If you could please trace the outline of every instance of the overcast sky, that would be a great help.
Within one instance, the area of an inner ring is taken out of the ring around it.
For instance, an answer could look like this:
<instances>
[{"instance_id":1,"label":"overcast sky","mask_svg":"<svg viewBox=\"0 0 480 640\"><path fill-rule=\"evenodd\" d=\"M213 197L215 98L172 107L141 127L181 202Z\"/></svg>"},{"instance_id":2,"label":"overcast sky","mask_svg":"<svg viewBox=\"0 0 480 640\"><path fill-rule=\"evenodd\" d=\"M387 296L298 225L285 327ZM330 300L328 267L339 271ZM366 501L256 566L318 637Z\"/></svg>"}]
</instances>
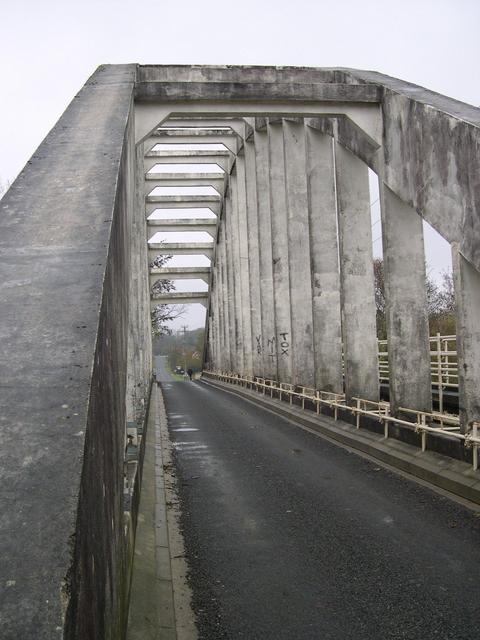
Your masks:
<instances>
[{"instance_id":1,"label":"overcast sky","mask_svg":"<svg viewBox=\"0 0 480 640\"><path fill-rule=\"evenodd\" d=\"M301 0L245 0L241 2L184 0L178 3L161 1L89 0L3 0L0 9L0 60L2 75L0 102L0 183L14 178L59 117L74 95L98 65L103 63L210 64L258 64L350 67L375 70L404 79L475 105L480 105L479 65L480 61L480 0L334 0L330 2ZM447 250L439 244L426 252L433 270L439 271L444 261L441 254ZM199 322L196 315L191 318L192 327Z\"/></svg>"}]
</instances>

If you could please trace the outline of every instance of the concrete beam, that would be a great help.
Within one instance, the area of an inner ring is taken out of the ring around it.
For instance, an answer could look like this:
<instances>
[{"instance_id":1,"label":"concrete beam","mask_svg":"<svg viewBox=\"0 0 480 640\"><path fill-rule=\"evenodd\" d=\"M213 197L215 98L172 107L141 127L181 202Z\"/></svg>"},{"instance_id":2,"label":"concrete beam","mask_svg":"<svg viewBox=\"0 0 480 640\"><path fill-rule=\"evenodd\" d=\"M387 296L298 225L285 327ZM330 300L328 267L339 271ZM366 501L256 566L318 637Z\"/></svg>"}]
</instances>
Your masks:
<instances>
[{"instance_id":1,"label":"concrete beam","mask_svg":"<svg viewBox=\"0 0 480 640\"><path fill-rule=\"evenodd\" d=\"M221 200L219 195L190 195L186 194L172 195L149 195L145 198L147 203L168 203L170 208L178 204L178 205L182 207L186 205L186 203L196 203L191 205L201 208L210 204L207 203L217 203Z\"/></svg>"},{"instance_id":2,"label":"concrete beam","mask_svg":"<svg viewBox=\"0 0 480 640\"><path fill-rule=\"evenodd\" d=\"M259 101L257 102L291 100L301 102L329 102L378 103L382 96L382 89L378 85L370 84L352 84L332 83L302 84L294 82L284 83L242 82L197 82L190 84L182 82L173 82L137 81L135 88L135 96L137 101L155 101L165 103L183 101Z\"/></svg>"},{"instance_id":3,"label":"concrete beam","mask_svg":"<svg viewBox=\"0 0 480 640\"><path fill-rule=\"evenodd\" d=\"M205 255L210 258L213 256L213 243L166 243L151 243L148 245L149 249L149 260L153 260L157 255Z\"/></svg>"},{"instance_id":4,"label":"concrete beam","mask_svg":"<svg viewBox=\"0 0 480 640\"><path fill-rule=\"evenodd\" d=\"M380 145L382 141L382 114L379 103L373 102L300 102L293 100L257 101L228 101L224 102L188 101L174 103L140 102L135 102L136 138L137 142L143 141L158 124L164 122L174 114L178 115L187 113L194 114L196 118L223 117L231 117L233 113L237 118L241 118L252 125L251 119L255 117L280 117L289 118L294 117L341 116L346 115Z\"/></svg>"},{"instance_id":5,"label":"concrete beam","mask_svg":"<svg viewBox=\"0 0 480 640\"><path fill-rule=\"evenodd\" d=\"M210 281L211 267L153 267L149 269L150 279L150 285L152 285L159 280L171 280L194 279L201 279L207 283Z\"/></svg>"},{"instance_id":6,"label":"concrete beam","mask_svg":"<svg viewBox=\"0 0 480 640\"><path fill-rule=\"evenodd\" d=\"M173 165L177 164L194 165L202 164L206 165L217 164L223 171L216 173L216 177L221 177L224 172L228 174L233 164L233 156L215 155L213 154L195 157L193 156L182 155L158 156L152 152L145 156L144 165L146 173L157 165L168 164ZM206 167L205 173L211 173ZM198 167L195 171L200 174ZM187 170L183 173L192 173Z\"/></svg>"},{"instance_id":7,"label":"concrete beam","mask_svg":"<svg viewBox=\"0 0 480 640\"><path fill-rule=\"evenodd\" d=\"M148 148L149 141L147 139L144 143L146 157L158 157L162 158L165 157L195 158L203 158L205 157L210 158L212 157L227 158L233 155L228 149L223 150L219 149L186 149L182 148L176 149L155 149L154 147L159 144L157 140L150 140L153 144L153 148Z\"/></svg>"},{"instance_id":8,"label":"concrete beam","mask_svg":"<svg viewBox=\"0 0 480 640\"><path fill-rule=\"evenodd\" d=\"M174 174L167 178L169 174L159 173L148 173L144 175L146 183L145 188L153 188L157 186L179 186L183 187L187 186L213 186L221 195L225 191L227 175L215 173L205 174Z\"/></svg>"},{"instance_id":9,"label":"concrete beam","mask_svg":"<svg viewBox=\"0 0 480 640\"><path fill-rule=\"evenodd\" d=\"M309 84L339 82L360 82L352 76L362 73L358 70L345 68L315 67L248 65L137 65L137 80L143 82L154 81L158 82L165 81L172 81L193 83L202 82L261 82L265 84L274 83L283 83L296 82Z\"/></svg>"},{"instance_id":10,"label":"concrete beam","mask_svg":"<svg viewBox=\"0 0 480 640\"><path fill-rule=\"evenodd\" d=\"M206 307L208 304L208 292L169 292L171 293L159 294L151 298L151 312L160 304L192 304L199 303Z\"/></svg>"},{"instance_id":11,"label":"concrete beam","mask_svg":"<svg viewBox=\"0 0 480 640\"><path fill-rule=\"evenodd\" d=\"M244 144L234 130L227 131L211 130L213 131L189 129L189 131L183 130L166 132L161 129L157 129L151 133L150 137L146 139L146 148L150 149L156 144L180 144L184 145L207 144L223 144L234 156Z\"/></svg>"},{"instance_id":12,"label":"concrete beam","mask_svg":"<svg viewBox=\"0 0 480 640\"><path fill-rule=\"evenodd\" d=\"M192 196L191 199L186 201L181 199L164 201L157 201L155 196L151 199L147 195L145 206L146 217L150 215L155 211L160 211L163 209L210 209L219 219L222 211L222 199L216 197L212 200L206 201L202 195L199 200Z\"/></svg>"},{"instance_id":13,"label":"concrete beam","mask_svg":"<svg viewBox=\"0 0 480 640\"><path fill-rule=\"evenodd\" d=\"M215 237L217 229L217 219L149 219L147 222L147 229L157 232L161 231L172 232L183 232L187 231L200 232L206 232Z\"/></svg>"},{"instance_id":14,"label":"concrete beam","mask_svg":"<svg viewBox=\"0 0 480 640\"><path fill-rule=\"evenodd\" d=\"M161 127L154 131L151 135L157 138L168 138L167 142L171 142L170 138L178 138L185 142L184 138L192 138L192 142L198 142L198 137L235 139L237 134L232 129L228 130L228 129L209 127L204 129L196 127L190 125L190 129L170 129Z\"/></svg>"},{"instance_id":15,"label":"concrete beam","mask_svg":"<svg viewBox=\"0 0 480 640\"><path fill-rule=\"evenodd\" d=\"M209 179L204 181L200 180L176 180L154 181L144 182L143 188L144 198L148 197L156 187L175 187L177 190L173 192L180 196L185 187L207 187L209 186L213 187L220 197L223 197L225 189L225 185L224 180L215 180ZM199 192L196 188L191 190L195 192Z\"/></svg>"},{"instance_id":16,"label":"concrete beam","mask_svg":"<svg viewBox=\"0 0 480 640\"><path fill-rule=\"evenodd\" d=\"M204 117L200 117L196 114L191 112L186 112L180 116L171 116L162 123L162 126L191 127L196 127L200 130L205 128L228 127L236 134L238 142L242 142L245 136L245 128L243 118L234 117L230 114L226 114L223 118L217 118L211 114Z\"/></svg>"},{"instance_id":17,"label":"concrete beam","mask_svg":"<svg viewBox=\"0 0 480 640\"><path fill-rule=\"evenodd\" d=\"M184 186L188 186L188 181L192 182L196 185L203 184L210 184L210 180L217 181L217 183L224 183L228 174L216 172L181 172L157 172L153 173L145 173L145 180L151 182L159 182L158 186L167 186L163 183L167 181L176 181Z\"/></svg>"}]
</instances>

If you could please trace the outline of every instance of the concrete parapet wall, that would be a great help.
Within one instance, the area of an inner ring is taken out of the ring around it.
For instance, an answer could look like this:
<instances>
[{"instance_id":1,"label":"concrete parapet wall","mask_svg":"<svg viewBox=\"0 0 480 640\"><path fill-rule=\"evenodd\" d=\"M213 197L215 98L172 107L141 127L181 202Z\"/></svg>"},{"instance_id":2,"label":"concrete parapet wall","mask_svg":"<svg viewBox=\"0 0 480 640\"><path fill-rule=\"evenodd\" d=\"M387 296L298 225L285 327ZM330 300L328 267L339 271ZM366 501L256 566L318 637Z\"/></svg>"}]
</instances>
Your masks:
<instances>
[{"instance_id":1,"label":"concrete parapet wall","mask_svg":"<svg viewBox=\"0 0 480 640\"><path fill-rule=\"evenodd\" d=\"M0 554L2 637L6 640L22 638L119 638L124 609L123 470L128 304L128 205L131 186L125 179L127 163L132 162L131 113L135 65L100 67L77 95L0 203L0 324L1 328L0 375L2 446L0 451L1 491Z\"/></svg>"}]
</instances>

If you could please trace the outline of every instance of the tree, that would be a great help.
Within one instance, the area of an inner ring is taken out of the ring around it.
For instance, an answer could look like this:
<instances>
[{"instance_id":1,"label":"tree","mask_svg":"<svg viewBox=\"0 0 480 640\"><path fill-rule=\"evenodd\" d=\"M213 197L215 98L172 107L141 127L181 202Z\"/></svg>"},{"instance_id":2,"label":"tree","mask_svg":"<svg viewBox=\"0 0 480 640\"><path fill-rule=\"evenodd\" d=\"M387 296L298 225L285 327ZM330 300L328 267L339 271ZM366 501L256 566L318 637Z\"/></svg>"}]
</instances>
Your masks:
<instances>
[{"instance_id":1,"label":"tree","mask_svg":"<svg viewBox=\"0 0 480 640\"><path fill-rule=\"evenodd\" d=\"M383 261L381 258L375 258L373 262L375 291L376 315L377 335L378 339L383 340L387 338L386 327L386 311L385 288L384 276Z\"/></svg>"},{"instance_id":2,"label":"tree","mask_svg":"<svg viewBox=\"0 0 480 640\"><path fill-rule=\"evenodd\" d=\"M4 195L11 185L11 181L9 180L4 181L0 180L0 199Z\"/></svg>"},{"instance_id":3,"label":"tree","mask_svg":"<svg viewBox=\"0 0 480 640\"><path fill-rule=\"evenodd\" d=\"M151 314L152 320L152 330L154 336L171 335L172 331L168 324L177 318L183 317L185 313L186 309L184 305L168 305L159 303L154 309ZM152 294L166 293L175 290L175 286L172 280L161 279L154 284L151 290ZM150 264L150 268L160 268L165 266L172 257L172 255L157 255Z\"/></svg>"},{"instance_id":4,"label":"tree","mask_svg":"<svg viewBox=\"0 0 480 640\"><path fill-rule=\"evenodd\" d=\"M430 335L440 333L444 335L455 334L455 300L452 274L448 272L443 272L440 286L435 282L427 272L426 275L427 311L429 322ZM373 263L375 286L375 294L377 325L377 338L382 339L387 339L385 285L383 260L377 257Z\"/></svg>"}]
</instances>

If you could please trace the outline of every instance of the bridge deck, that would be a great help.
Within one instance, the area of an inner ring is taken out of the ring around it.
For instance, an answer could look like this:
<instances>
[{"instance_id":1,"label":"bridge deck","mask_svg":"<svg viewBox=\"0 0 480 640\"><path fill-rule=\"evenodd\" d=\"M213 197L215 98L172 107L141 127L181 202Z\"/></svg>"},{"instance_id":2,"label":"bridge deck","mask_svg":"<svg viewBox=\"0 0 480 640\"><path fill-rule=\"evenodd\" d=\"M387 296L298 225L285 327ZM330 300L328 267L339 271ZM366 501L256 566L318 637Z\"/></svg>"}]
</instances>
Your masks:
<instances>
[{"instance_id":1,"label":"bridge deck","mask_svg":"<svg viewBox=\"0 0 480 640\"><path fill-rule=\"evenodd\" d=\"M480 560L480 520L470 511L433 492L330 443L250 403L203 384L166 381L162 383L175 455L187 556L200 637L213 638L311 639L318 638L421 639L435 637L465 639L476 635L480 588L472 570Z\"/></svg>"}]
</instances>

